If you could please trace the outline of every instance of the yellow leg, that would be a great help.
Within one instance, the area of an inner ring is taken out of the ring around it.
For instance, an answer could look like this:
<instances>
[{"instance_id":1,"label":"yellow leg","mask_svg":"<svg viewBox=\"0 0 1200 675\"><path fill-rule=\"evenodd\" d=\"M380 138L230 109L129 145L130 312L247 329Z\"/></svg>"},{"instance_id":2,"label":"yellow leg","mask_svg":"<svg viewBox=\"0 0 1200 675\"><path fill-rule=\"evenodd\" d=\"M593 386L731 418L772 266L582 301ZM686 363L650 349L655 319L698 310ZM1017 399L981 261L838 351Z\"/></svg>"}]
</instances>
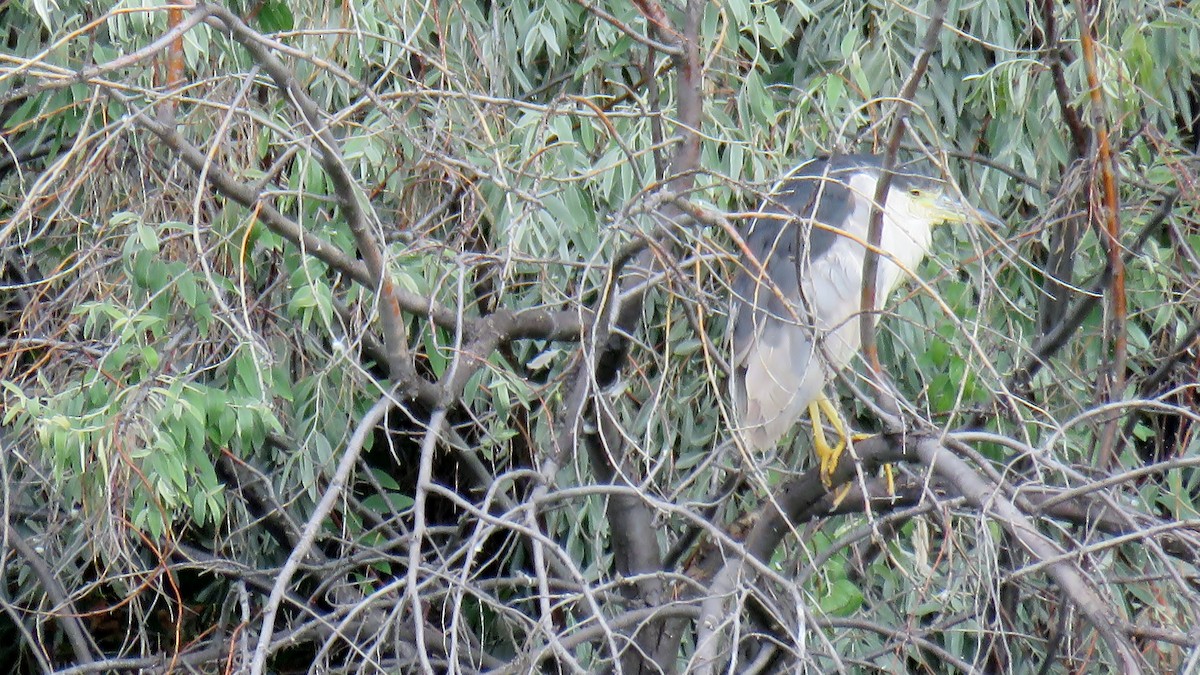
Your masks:
<instances>
[{"instance_id":1,"label":"yellow leg","mask_svg":"<svg viewBox=\"0 0 1200 675\"><path fill-rule=\"evenodd\" d=\"M829 399L823 395L809 404L808 411L813 426L814 452L818 460L822 482L828 487L832 482L832 476L845 449L848 437L838 412ZM826 439L822 419L822 415L827 419L837 435L837 443L831 446Z\"/></svg>"},{"instance_id":2,"label":"yellow leg","mask_svg":"<svg viewBox=\"0 0 1200 675\"><path fill-rule=\"evenodd\" d=\"M814 453L818 459L821 478L826 487L831 487L833 474L836 469L849 441L858 441L870 438L872 434L848 434L838 411L826 396L822 395L808 405L808 411L813 427ZM895 496L894 473L890 463L883 466L889 494ZM827 420L837 436L836 444L830 445L825 435L822 417ZM835 499L835 504L840 502L848 491L848 484Z\"/></svg>"}]
</instances>

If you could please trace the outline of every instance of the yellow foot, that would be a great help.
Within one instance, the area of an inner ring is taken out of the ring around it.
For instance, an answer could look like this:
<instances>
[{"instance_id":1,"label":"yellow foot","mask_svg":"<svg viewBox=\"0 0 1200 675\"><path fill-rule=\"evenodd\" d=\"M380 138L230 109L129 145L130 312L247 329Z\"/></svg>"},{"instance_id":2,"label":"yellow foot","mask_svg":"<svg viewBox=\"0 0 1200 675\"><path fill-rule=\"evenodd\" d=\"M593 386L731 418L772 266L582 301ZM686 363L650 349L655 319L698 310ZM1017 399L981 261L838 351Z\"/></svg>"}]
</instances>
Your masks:
<instances>
[{"instance_id":1,"label":"yellow foot","mask_svg":"<svg viewBox=\"0 0 1200 675\"><path fill-rule=\"evenodd\" d=\"M874 434L857 433L848 435L837 411L829 400L823 396L809 404L808 410L813 426L814 453L818 459L821 479L826 488L832 488L833 475L848 444L872 438ZM883 469L889 496L896 496L894 470L890 464L884 464ZM831 446L825 435L821 417L828 420L837 435L837 442ZM844 500L849 491L849 484L838 489L833 502L835 508Z\"/></svg>"},{"instance_id":2,"label":"yellow foot","mask_svg":"<svg viewBox=\"0 0 1200 675\"><path fill-rule=\"evenodd\" d=\"M837 489L832 501L831 509L836 509L844 500L850 492L853 483L846 483ZM838 463L835 459L828 471L826 475L824 464L822 467L822 476L827 488ZM856 443L867 439L873 437L873 434L859 433L850 435L851 443ZM885 467L888 472L889 480L889 488L894 495L894 490L891 490L892 483L890 481L890 464ZM843 441L838 446L839 450L844 451L844 446L847 444ZM839 459L841 453L838 451Z\"/></svg>"},{"instance_id":3,"label":"yellow foot","mask_svg":"<svg viewBox=\"0 0 1200 675\"><path fill-rule=\"evenodd\" d=\"M836 410L828 399L822 396L809 404L808 411L812 423L813 433L813 447L818 463L822 482L827 488L832 487L832 477L846 448L847 436L844 427ZM835 445L830 445L826 438L822 421L822 416L828 419L837 436L837 441Z\"/></svg>"},{"instance_id":4,"label":"yellow foot","mask_svg":"<svg viewBox=\"0 0 1200 675\"><path fill-rule=\"evenodd\" d=\"M849 493L852 487L852 483L847 483L836 489L830 508L831 511L837 509Z\"/></svg>"},{"instance_id":5,"label":"yellow foot","mask_svg":"<svg viewBox=\"0 0 1200 675\"><path fill-rule=\"evenodd\" d=\"M886 483L888 496L894 498L896 495L894 470L892 464L883 464L882 469ZM856 433L852 437L853 442L859 442L875 436L875 434Z\"/></svg>"}]
</instances>

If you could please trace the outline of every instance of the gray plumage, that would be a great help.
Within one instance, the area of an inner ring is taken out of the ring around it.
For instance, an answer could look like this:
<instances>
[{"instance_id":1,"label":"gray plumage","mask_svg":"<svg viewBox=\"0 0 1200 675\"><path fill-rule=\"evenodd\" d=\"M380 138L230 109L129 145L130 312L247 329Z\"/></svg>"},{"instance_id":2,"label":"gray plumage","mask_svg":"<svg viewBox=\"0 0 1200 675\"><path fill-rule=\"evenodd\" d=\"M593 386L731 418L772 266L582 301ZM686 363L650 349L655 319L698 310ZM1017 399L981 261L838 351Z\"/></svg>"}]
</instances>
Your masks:
<instances>
[{"instance_id":1,"label":"gray plumage","mask_svg":"<svg viewBox=\"0 0 1200 675\"><path fill-rule=\"evenodd\" d=\"M734 281L731 317L733 345L733 398L742 437L752 449L771 448L822 393L833 373L849 364L860 347L861 285L870 209L880 171L880 157L851 155L809 161L796 169L773 190L756 217L743 231L743 239L764 270L750 260L744 261ZM896 169L886 203L880 249L889 253L879 258L876 299L880 305L902 280L904 271L914 269L929 249L932 223L948 220L967 220L966 209L956 200L946 199L942 182Z\"/></svg>"}]
</instances>

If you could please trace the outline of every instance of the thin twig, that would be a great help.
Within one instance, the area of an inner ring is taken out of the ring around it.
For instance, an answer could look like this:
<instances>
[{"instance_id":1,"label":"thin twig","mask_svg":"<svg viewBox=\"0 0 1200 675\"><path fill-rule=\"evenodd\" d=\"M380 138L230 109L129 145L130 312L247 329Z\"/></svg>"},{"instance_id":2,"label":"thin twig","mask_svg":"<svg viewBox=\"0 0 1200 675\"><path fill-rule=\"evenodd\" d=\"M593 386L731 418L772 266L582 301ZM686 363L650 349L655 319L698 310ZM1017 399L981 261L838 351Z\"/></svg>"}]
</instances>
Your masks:
<instances>
[{"instance_id":1,"label":"thin twig","mask_svg":"<svg viewBox=\"0 0 1200 675\"><path fill-rule=\"evenodd\" d=\"M1027 517L1001 493L997 486L988 483L965 463L934 440L923 440L917 444L917 452L923 464L954 485L971 504L999 524L1037 560L1055 559L1061 552L1058 546L1039 531ZM1120 620L1115 614L1115 605L1102 599L1098 593L1073 562L1059 560L1049 566L1048 573L1080 609L1099 633L1112 652L1113 657L1121 664L1122 672L1134 675L1142 673L1142 660L1133 644L1115 627Z\"/></svg>"},{"instance_id":2,"label":"thin twig","mask_svg":"<svg viewBox=\"0 0 1200 675\"><path fill-rule=\"evenodd\" d=\"M909 75L897 96L894 108L893 126L884 152L880 176L872 201L868 228L867 243L863 265L860 304L861 311L859 325L861 349L870 371L881 392L891 391L892 387L887 383L878 353L875 311L879 300L877 286L879 258L875 251L880 245L884 223L884 208L894 175L892 171L901 142L907 126L907 118L917 87L925 74L944 22L949 0L939 0L934 5L920 50ZM899 419L898 407L886 397L879 402L890 412L893 419Z\"/></svg>"},{"instance_id":3,"label":"thin twig","mask_svg":"<svg viewBox=\"0 0 1200 675\"><path fill-rule=\"evenodd\" d=\"M1108 401L1123 395L1126 376L1128 302L1125 281L1125 268L1122 253L1118 187L1105 102L1097 71L1097 59L1093 18L1089 8L1089 0L1076 0L1076 6L1082 51L1085 64L1098 145L1097 162L1101 177L1102 206L1092 205L1091 211L1098 214L1098 229L1106 246L1111 283L1106 296L1109 302L1107 331L1112 353L1107 372L1101 372L1101 396ZM1106 423L1100 438L1100 445L1096 463L1101 470L1107 469L1115 457L1118 422L1115 418Z\"/></svg>"},{"instance_id":4,"label":"thin twig","mask_svg":"<svg viewBox=\"0 0 1200 675\"><path fill-rule=\"evenodd\" d=\"M263 612L262 628L249 670L252 675L260 675L264 672L276 616L292 578L311 549L319 532L324 526L325 520L332 512L354 469L364 445L376 427L396 402L390 391L381 396L360 420L344 452L330 483L301 534L300 540L293 549L278 576Z\"/></svg>"}]
</instances>

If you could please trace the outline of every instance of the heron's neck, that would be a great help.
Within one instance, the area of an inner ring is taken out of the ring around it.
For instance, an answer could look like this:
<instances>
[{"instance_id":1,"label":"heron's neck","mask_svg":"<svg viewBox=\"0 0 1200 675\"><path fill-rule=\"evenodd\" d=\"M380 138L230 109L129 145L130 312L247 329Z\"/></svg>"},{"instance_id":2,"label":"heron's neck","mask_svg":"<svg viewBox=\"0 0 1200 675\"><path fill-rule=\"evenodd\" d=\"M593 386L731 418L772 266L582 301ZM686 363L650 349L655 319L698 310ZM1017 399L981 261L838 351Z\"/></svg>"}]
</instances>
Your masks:
<instances>
[{"instance_id":1,"label":"heron's neck","mask_svg":"<svg viewBox=\"0 0 1200 675\"><path fill-rule=\"evenodd\" d=\"M927 221L898 207L902 200L889 199L885 206L884 220L878 249L888 253L880 258L878 275L880 298L880 303L905 280L906 272L915 273L917 267L930 249L932 233ZM863 223L869 222L872 201L877 183L875 177L864 174L851 178L851 187L857 196L856 211L853 220ZM867 235L867 229L864 225L862 235L865 242Z\"/></svg>"},{"instance_id":2,"label":"heron's neck","mask_svg":"<svg viewBox=\"0 0 1200 675\"><path fill-rule=\"evenodd\" d=\"M931 231L930 227L914 226L905 218L894 219L891 226L885 227L881 238L881 249L888 252L893 258L895 264L881 265L880 288L885 298L903 282L909 273L915 274L917 268L930 249L931 239Z\"/></svg>"}]
</instances>

